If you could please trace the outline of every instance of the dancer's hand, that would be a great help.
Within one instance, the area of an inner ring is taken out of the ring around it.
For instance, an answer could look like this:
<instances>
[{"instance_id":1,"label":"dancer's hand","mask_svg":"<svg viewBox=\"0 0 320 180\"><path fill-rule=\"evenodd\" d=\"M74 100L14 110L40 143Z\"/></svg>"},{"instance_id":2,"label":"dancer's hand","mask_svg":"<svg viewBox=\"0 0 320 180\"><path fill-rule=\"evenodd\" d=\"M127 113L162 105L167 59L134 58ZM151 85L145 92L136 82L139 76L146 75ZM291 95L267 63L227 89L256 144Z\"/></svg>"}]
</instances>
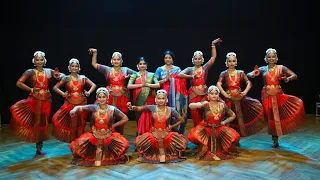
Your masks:
<instances>
[{"instance_id":1,"label":"dancer's hand","mask_svg":"<svg viewBox=\"0 0 320 180\"><path fill-rule=\"evenodd\" d=\"M84 93L87 98L88 96L89 98L90 94L89 92L85 90Z\"/></svg>"},{"instance_id":2,"label":"dancer's hand","mask_svg":"<svg viewBox=\"0 0 320 180\"><path fill-rule=\"evenodd\" d=\"M69 112L70 116L75 116L78 110L78 107L75 107Z\"/></svg>"},{"instance_id":3,"label":"dancer's hand","mask_svg":"<svg viewBox=\"0 0 320 180\"><path fill-rule=\"evenodd\" d=\"M126 104L129 110L133 110L133 106L132 106L131 102L129 102Z\"/></svg>"},{"instance_id":4,"label":"dancer's hand","mask_svg":"<svg viewBox=\"0 0 320 180\"><path fill-rule=\"evenodd\" d=\"M91 48L90 47L88 51L90 55L91 54L96 54L97 53L97 49Z\"/></svg>"},{"instance_id":5,"label":"dancer's hand","mask_svg":"<svg viewBox=\"0 0 320 180\"><path fill-rule=\"evenodd\" d=\"M69 92L67 91L65 91L62 96L65 97L67 97L69 94Z\"/></svg>"},{"instance_id":6,"label":"dancer's hand","mask_svg":"<svg viewBox=\"0 0 320 180\"><path fill-rule=\"evenodd\" d=\"M209 106L209 102L207 101L203 101L202 103L202 107L208 107Z\"/></svg>"},{"instance_id":7,"label":"dancer's hand","mask_svg":"<svg viewBox=\"0 0 320 180\"><path fill-rule=\"evenodd\" d=\"M218 38L213 41L212 42L212 46L215 46L216 43L220 44L219 43L223 41L219 38Z\"/></svg>"}]
</instances>

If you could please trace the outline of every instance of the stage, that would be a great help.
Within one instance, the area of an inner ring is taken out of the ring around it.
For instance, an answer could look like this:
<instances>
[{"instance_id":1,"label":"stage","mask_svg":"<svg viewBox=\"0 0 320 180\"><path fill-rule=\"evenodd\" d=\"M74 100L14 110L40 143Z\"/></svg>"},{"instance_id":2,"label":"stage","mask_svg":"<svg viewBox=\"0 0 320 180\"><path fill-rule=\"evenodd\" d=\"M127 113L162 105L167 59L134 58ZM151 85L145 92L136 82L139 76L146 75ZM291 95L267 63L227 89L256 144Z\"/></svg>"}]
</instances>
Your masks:
<instances>
[{"instance_id":1,"label":"stage","mask_svg":"<svg viewBox=\"0 0 320 180\"><path fill-rule=\"evenodd\" d=\"M314 179L319 179L320 173L320 117L316 118L315 114L308 114L305 119L305 123L303 127L296 132L279 138L280 147L277 150L270 147L272 141L265 128L259 133L253 136L242 138L240 142L240 157L232 160L227 160L210 162L204 161L198 161L193 157L196 151L195 146L189 142L188 149L184 155L188 158L185 162L166 164L152 164L140 163L136 161L138 155L134 150L132 141L135 139L136 121L129 121L125 126L125 136L130 142L131 146L128 152L130 159L129 164L97 167L83 167L70 164L72 157L68 143L63 143L56 140L51 136L51 140L44 142L43 150L47 153L44 157L34 157L35 153L35 143L31 144L20 141L11 134L8 124L3 124L0 130L0 179L92 179L143 179L147 180L170 179L178 180L197 179L210 179L237 180L241 179L245 180L254 179L265 180L277 179L290 180L301 179L305 180ZM185 136L193 126L192 120L188 120ZM86 129L89 129L89 123Z\"/></svg>"}]
</instances>

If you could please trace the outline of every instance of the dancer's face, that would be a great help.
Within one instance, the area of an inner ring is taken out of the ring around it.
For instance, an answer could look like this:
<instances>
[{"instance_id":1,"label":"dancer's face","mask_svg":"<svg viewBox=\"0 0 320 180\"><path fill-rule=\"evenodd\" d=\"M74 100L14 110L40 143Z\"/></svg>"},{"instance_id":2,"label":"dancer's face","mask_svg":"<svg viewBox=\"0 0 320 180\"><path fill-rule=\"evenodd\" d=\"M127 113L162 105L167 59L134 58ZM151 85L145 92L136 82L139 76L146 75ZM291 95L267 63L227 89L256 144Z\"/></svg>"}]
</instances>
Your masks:
<instances>
[{"instance_id":1,"label":"dancer's face","mask_svg":"<svg viewBox=\"0 0 320 180\"><path fill-rule=\"evenodd\" d=\"M173 61L173 59L171 55L170 54L166 54L164 58L164 61L166 65L172 65Z\"/></svg>"},{"instance_id":2,"label":"dancer's face","mask_svg":"<svg viewBox=\"0 0 320 180\"><path fill-rule=\"evenodd\" d=\"M232 56L228 58L227 62L227 66L230 68L235 68L236 64L237 66L237 61L235 56Z\"/></svg>"},{"instance_id":3,"label":"dancer's face","mask_svg":"<svg viewBox=\"0 0 320 180\"><path fill-rule=\"evenodd\" d=\"M121 60L119 56L113 56L112 60L112 64L114 67L118 67L121 66Z\"/></svg>"},{"instance_id":4,"label":"dancer's face","mask_svg":"<svg viewBox=\"0 0 320 180\"><path fill-rule=\"evenodd\" d=\"M140 71L143 71L147 69L147 65L145 61L143 60L141 60L138 65Z\"/></svg>"},{"instance_id":5,"label":"dancer's face","mask_svg":"<svg viewBox=\"0 0 320 180\"><path fill-rule=\"evenodd\" d=\"M274 52L270 52L267 56L267 61L269 64L273 64L277 63L277 56Z\"/></svg>"},{"instance_id":6,"label":"dancer's face","mask_svg":"<svg viewBox=\"0 0 320 180\"><path fill-rule=\"evenodd\" d=\"M202 63L202 56L201 55L197 55L195 56L193 62L194 60L194 65L196 66L200 66Z\"/></svg>"},{"instance_id":7,"label":"dancer's face","mask_svg":"<svg viewBox=\"0 0 320 180\"><path fill-rule=\"evenodd\" d=\"M99 94L97 100L98 98L98 103L102 105L107 104L108 99L108 95L107 97L104 93L101 93Z\"/></svg>"},{"instance_id":8,"label":"dancer's face","mask_svg":"<svg viewBox=\"0 0 320 180\"><path fill-rule=\"evenodd\" d=\"M212 90L208 95L210 101L217 101L219 97L219 93L215 90Z\"/></svg>"},{"instance_id":9,"label":"dancer's face","mask_svg":"<svg viewBox=\"0 0 320 180\"><path fill-rule=\"evenodd\" d=\"M70 66L70 72L73 73L78 73L79 71L79 65L76 63L72 63Z\"/></svg>"},{"instance_id":10,"label":"dancer's face","mask_svg":"<svg viewBox=\"0 0 320 180\"><path fill-rule=\"evenodd\" d=\"M167 98L165 94L159 94L158 96L157 94L156 100L156 104L162 106L166 104L167 100Z\"/></svg>"},{"instance_id":11,"label":"dancer's face","mask_svg":"<svg viewBox=\"0 0 320 180\"><path fill-rule=\"evenodd\" d=\"M41 56L38 55L34 57L34 63L36 66L37 67L43 67L44 63L44 58Z\"/></svg>"}]
</instances>

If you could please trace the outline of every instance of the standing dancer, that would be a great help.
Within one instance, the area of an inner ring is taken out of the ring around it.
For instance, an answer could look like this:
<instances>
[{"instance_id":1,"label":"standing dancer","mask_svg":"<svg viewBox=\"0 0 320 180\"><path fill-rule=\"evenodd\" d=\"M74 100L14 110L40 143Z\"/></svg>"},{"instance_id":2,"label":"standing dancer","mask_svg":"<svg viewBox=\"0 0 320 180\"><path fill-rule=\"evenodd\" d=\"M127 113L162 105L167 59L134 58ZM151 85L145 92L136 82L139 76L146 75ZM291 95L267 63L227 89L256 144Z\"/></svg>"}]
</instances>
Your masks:
<instances>
[{"instance_id":1,"label":"standing dancer","mask_svg":"<svg viewBox=\"0 0 320 180\"><path fill-rule=\"evenodd\" d=\"M130 98L129 91L126 87L126 79L130 77L130 75L134 73L136 71L134 71L129 68L125 67L121 67L123 62L122 55L120 52L114 52L111 59L111 63L113 67L111 67L100 64L97 63L97 49L90 48L88 53L92 54L92 66L105 76L108 86L106 87L109 91L111 96L109 97L108 104L113 105L120 109L123 113L127 114L128 113L128 109L126 105ZM117 130L120 134L123 134L123 128L125 127L118 127Z\"/></svg>"},{"instance_id":2,"label":"standing dancer","mask_svg":"<svg viewBox=\"0 0 320 180\"><path fill-rule=\"evenodd\" d=\"M216 43L219 43L218 44L223 41L219 38L213 41L212 40L211 49L212 47L211 53L211 57L209 61L204 65L202 67L203 61L204 63L203 53L200 51L195 51L192 60L193 65L194 63L194 67L188 67L179 73L178 77L188 79L190 79L190 84L191 86L188 92L189 96L189 103L200 102L206 100L206 96L207 90L206 82L209 70L211 68L215 61L217 56L216 49ZM194 128L197 124L199 124L202 119L202 117L201 113L197 110L190 110L194 124Z\"/></svg>"},{"instance_id":3,"label":"standing dancer","mask_svg":"<svg viewBox=\"0 0 320 180\"><path fill-rule=\"evenodd\" d=\"M180 67L175 66L173 65L173 61L175 58L174 52L170 51L166 51L164 54L164 59L165 65L158 67L155 73L156 76L159 81L161 88L165 90L168 94L168 106L172 107L182 116L184 120L182 124L174 129L173 130L183 134L185 130L185 126L187 122L187 105L188 101L186 85L186 80L182 78L179 78L178 75L181 71ZM178 120L173 117L173 118L170 123L172 124L176 122Z\"/></svg>"},{"instance_id":4,"label":"standing dancer","mask_svg":"<svg viewBox=\"0 0 320 180\"><path fill-rule=\"evenodd\" d=\"M69 113L75 106L80 105L84 105L88 103L86 97L89 97L92 92L96 89L96 86L90 79L83 75L78 74L80 70L80 65L78 59L72 58L69 62L68 70L71 74L65 77L53 87L53 90L61 96L65 97L65 101L63 106L54 114L52 119L53 127L53 136L57 139L63 142L67 142L69 143L79 136L83 134L86 123L86 113L84 112L76 116L71 117ZM89 92L84 89L86 85L90 86ZM66 91L64 92L59 89L63 86L65 86Z\"/></svg>"},{"instance_id":5,"label":"standing dancer","mask_svg":"<svg viewBox=\"0 0 320 180\"><path fill-rule=\"evenodd\" d=\"M264 118L264 115L262 105L258 100L246 96L252 86L252 84L248 79L245 73L241 70L234 69L237 65L237 58L235 52L229 52L226 56L225 64L228 69L222 72L221 73L217 85L221 93L225 98L226 105L230 108L236 113L236 120L231 122L231 127L235 129L242 137L249 136L257 133L263 129L266 125ZM241 85L246 84L245 88L242 92Z\"/></svg>"},{"instance_id":6,"label":"standing dancer","mask_svg":"<svg viewBox=\"0 0 320 180\"><path fill-rule=\"evenodd\" d=\"M150 105L155 104L155 93L154 89L160 88L160 85L154 73L151 73L146 70L148 64L144 57L140 57L138 61L137 68L139 71L132 74L129 80L128 85L128 89L133 89L133 104L137 106ZM140 135L146 132L149 132L151 128L151 112L145 111L141 112L137 111L135 112L137 123L137 135Z\"/></svg>"},{"instance_id":7,"label":"standing dancer","mask_svg":"<svg viewBox=\"0 0 320 180\"><path fill-rule=\"evenodd\" d=\"M11 117L10 126L12 130L14 135L18 138L23 141L32 143L36 143L36 155L42 155L46 154L42 152L43 142L49 140L48 127L48 121L51 109L51 94L48 85L52 78L60 79L63 75L62 73L59 73L58 69L53 70L48 68L44 68L47 61L45 57L45 53L41 51L36 51L33 56L32 62L36 68L26 70L22 76L19 79L16 84L20 89L30 92L28 98L19 101L12 105L10 109L12 115ZM26 80L30 82L30 86L25 84Z\"/></svg>"},{"instance_id":8,"label":"standing dancer","mask_svg":"<svg viewBox=\"0 0 320 180\"><path fill-rule=\"evenodd\" d=\"M91 131L83 134L78 138L73 141L70 145L70 148L72 152L74 157L72 163L76 165L87 166L97 166L115 164L120 164L127 163L129 159L126 152L130 145L127 139L120 134L116 132L114 132L114 128L125 125L124 124L128 121L128 117L116 107L111 105L107 105L109 94L107 89L102 87L97 89L96 96L98 103L94 104L87 105L74 107L70 112L70 116L75 116L77 112L91 112L93 117L92 116L91 127L92 125Z\"/></svg>"},{"instance_id":9,"label":"standing dancer","mask_svg":"<svg viewBox=\"0 0 320 180\"><path fill-rule=\"evenodd\" d=\"M262 104L264 109L265 117L268 122L268 133L272 135L273 143L272 147L276 149L279 145L278 140L278 136L280 136L291 133L299 129L302 125L305 114L303 101L295 96L284 94L282 89L280 85L280 81L288 82L297 79L297 75L292 71L286 67L282 65L277 65L278 58L276 49L268 48L264 60L269 65L260 67L255 66L255 70L247 74L247 76L253 78L261 74L263 78L265 84L262 90L261 94L262 100Z\"/></svg>"},{"instance_id":10,"label":"standing dancer","mask_svg":"<svg viewBox=\"0 0 320 180\"><path fill-rule=\"evenodd\" d=\"M134 144L137 150L140 155L138 161L142 162L153 163L176 162L186 160L181 155L186 149L188 142L184 135L176 132L171 132L171 129L183 123L183 119L174 108L166 106L167 98L167 92L161 89L157 91L156 100L155 100L157 105L132 106L130 102L128 104L128 109L136 111L147 111L151 112L152 120L152 129L148 132L147 132L135 138ZM170 121L171 117L175 117L178 121L174 124L170 126Z\"/></svg>"},{"instance_id":11,"label":"standing dancer","mask_svg":"<svg viewBox=\"0 0 320 180\"><path fill-rule=\"evenodd\" d=\"M236 116L234 112L226 106L224 102L219 101L219 89L215 86L210 86L208 89L208 94L209 102L207 101L192 103L189 105L190 109L204 109L204 120L197 125L196 127L192 128L188 136L189 141L193 143L198 145L198 153L197 158L201 160L214 160L229 159L234 158L238 156L238 152L234 150L234 145L238 143L240 139L240 135L233 129L226 126L225 125L234 120ZM230 116L225 119L225 115Z\"/></svg>"}]
</instances>

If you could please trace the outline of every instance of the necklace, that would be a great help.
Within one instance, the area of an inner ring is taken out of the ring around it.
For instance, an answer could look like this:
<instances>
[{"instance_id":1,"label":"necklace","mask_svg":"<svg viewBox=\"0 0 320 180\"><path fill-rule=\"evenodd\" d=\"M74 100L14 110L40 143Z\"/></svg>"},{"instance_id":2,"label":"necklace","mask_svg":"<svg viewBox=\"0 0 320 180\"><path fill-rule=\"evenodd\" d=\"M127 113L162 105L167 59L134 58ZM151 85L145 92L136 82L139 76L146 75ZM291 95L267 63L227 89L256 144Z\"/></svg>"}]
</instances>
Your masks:
<instances>
[{"instance_id":1,"label":"necklace","mask_svg":"<svg viewBox=\"0 0 320 180\"><path fill-rule=\"evenodd\" d=\"M99 123L102 124L104 123L104 119L106 118L108 114L106 113L106 109L98 109L98 113ZM104 114L103 118L102 116L101 118L101 114Z\"/></svg>"},{"instance_id":2,"label":"necklace","mask_svg":"<svg viewBox=\"0 0 320 180\"><path fill-rule=\"evenodd\" d=\"M202 65L200 68L198 68L194 67L194 74L197 74L202 75L203 69Z\"/></svg>"},{"instance_id":3,"label":"necklace","mask_svg":"<svg viewBox=\"0 0 320 180\"><path fill-rule=\"evenodd\" d=\"M218 120L219 118L220 112L220 108L219 104L217 105L213 105L209 104L209 108L211 112L211 113L214 117L215 120Z\"/></svg>"},{"instance_id":4,"label":"necklace","mask_svg":"<svg viewBox=\"0 0 320 180\"><path fill-rule=\"evenodd\" d=\"M77 78L74 77L70 75L71 79L71 84L73 88L74 91L77 91L78 89L78 87L77 87L79 83L79 78L77 74ZM74 83L76 80L77 84L75 85Z\"/></svg>"},{"instance_id":5,"label":"necklace","mask_svg":"<svg viewBox=\"0 0 320 180\"><path fill-rule=\"evenodd\" d=\"M36 81L41 85L39 85L41 89L42 88L44 87L45 77L46 75L44 70L40 72L37 70L35 70L36 77ZM42 81L40 81L39 76L42 76L43 77Z\"/></svg>"},{"instance_id":6,"label":"necklace","mask_svg":"<svg viewBox=\"0 0 320 180\"><path fill-rule=\"evenodd\" d=\"M232 72L231 73L228 69L229 80L231 81L231 85L234 86L237 84L237 77L238 79L237 74L237 70L235 70ZM232 78L234 75L235 79L233 80Z\"/></svg>"},{"instance_id":7,"label":"necklace","mask_svg":"<svg viewBox=\"0 0 320 180\"><path fill-rule=\"evenodd\" d=\"M274 81L275 83L277 74L276 68L276 65L273 67L268 69L268 73L267 73L273 83ZM274 72L273 76L272 74L271 76L271 72Z\"/></svg>"},{"instance_id":8,"label":"necklace","mask_svg":"<svg viewBox=\"0 0 320 180\"><path fill-rule=\"evenodd\" d=\"M164 110L160 110L157 105L157 110L158 122L162 122L162 118L166 115L167 109L168 108L164 107Z\"/></svg>"},{"instance_id":9,"label":"necklace","mask_svg":"<svg viewBox=\"0 0 320 180\"><path fill-rule=\"evenodd\" d=\"M121 69L119 70L115 70L115 68L112 68L112 74L114 78L114 81L118 81L121 74ZM116 76L116 74L117 74L117 75Z\"/></svg>"},{"instance_id":10,"label":"necklace","mask_svg":"<svg viewBox=\"0 0 320 180\"><path fill-rule=\"evenodd\" d=\"M147 72L146 71L142 73L140 72L138 72L138 74L141 79L141 83L144 84L146 80L146 74Z\"/></svg>"}]
</instances>

